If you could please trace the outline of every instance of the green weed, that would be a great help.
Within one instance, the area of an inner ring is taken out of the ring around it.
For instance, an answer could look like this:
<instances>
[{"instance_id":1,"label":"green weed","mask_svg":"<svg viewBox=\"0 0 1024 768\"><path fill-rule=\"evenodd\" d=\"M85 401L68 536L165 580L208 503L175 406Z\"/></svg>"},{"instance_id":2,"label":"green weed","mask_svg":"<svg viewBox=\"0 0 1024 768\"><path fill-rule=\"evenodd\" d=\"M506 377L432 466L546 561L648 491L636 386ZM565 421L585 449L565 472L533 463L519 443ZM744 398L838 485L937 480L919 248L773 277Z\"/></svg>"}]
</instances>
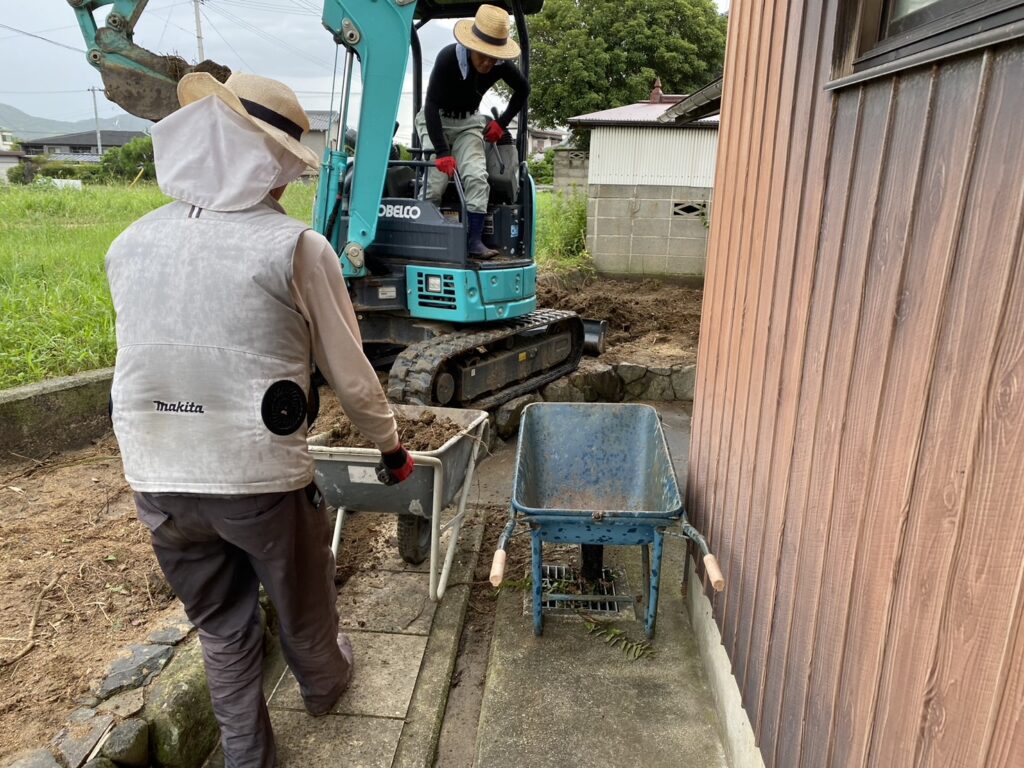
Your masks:
<instances>
[{"instance_id":1,"label":"green weed","mask_svg":"<svg viewBox=\"0 0 1024 768\"><path fill-rule=\"evenodd\" d=\"M562 193L538 193L537 198L537 238L536 259L539 266L555 273L570 272L592 273L593 269L591 258L586 249L587 203L584 194L566 195Z\"/></svg>"},{"instance_id":2,"label":"green weed","mask_svg":"<svg viewBox=\"0 0 1024 768\"><path fill-rule=\"evenodd\" d=\"M115 352L114 316L104 269L104 258L111 241L133 221L169 201L154 184L135 186L87 186L81 190L64 190L34 186L0 187L0 389L113 365ZM310 222L315 186L296 184L288 188L283 203L292 216Z\"/></svg>"}]
</instances>

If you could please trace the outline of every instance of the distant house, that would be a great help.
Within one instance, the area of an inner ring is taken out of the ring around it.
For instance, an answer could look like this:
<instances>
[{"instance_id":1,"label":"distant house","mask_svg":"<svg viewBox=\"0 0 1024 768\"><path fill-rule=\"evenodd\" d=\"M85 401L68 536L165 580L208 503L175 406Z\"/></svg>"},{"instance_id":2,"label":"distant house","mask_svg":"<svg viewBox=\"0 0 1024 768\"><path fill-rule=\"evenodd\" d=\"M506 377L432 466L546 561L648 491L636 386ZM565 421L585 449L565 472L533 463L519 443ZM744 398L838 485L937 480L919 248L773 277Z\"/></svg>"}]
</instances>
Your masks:
<instances>
[{"instance_id":1,"label":"distant house","mask_svg":"<svg viewBox=\"0 0 1024 768\"><path fill-rule=\"evenodd\" d=\"M13 132L0 126L0 151L11 151L16 140L13 134Z\"/></svg>"},{"instance_id":2,"label":"distant house","mask_svg":"<svg viewBox=\"0 0 1024 768\"><path fill-rule=\"evenodd\" d=\"M0 149L0 184L8 183L7 174L9 169L19 165L22 157L26 154L21 151L4 150Z\"/></svg>"},{"instance_id":3,"label":"distant house","mask_svg":"<svg viewBox=\"0 0 1024 768\"><path fill-rule=\"evenodd\" d=\"M325 110L308 110L306 113L310 122L310 130L302 135L300 140L302 144L314 151L321 158L329 140L332 140L337 129L338 113Z\"/></svg>"},{"instance_id":4,"label":"distant house","mask_svg":"<svg viewBox=\"0 0 1024 768\"><path fill-rule=\"evenodd\" d=\"M95 130L49 137L22 142L22 148L27 155L55 155L60 154L77 156L102 154L97 146ZM121 147L136 138L144 137L146 134L140 131L110 130L101 130L100 135L103 153L114 147ZM73 157L72 160L89 162L85 158Z\"/></svg>"},{"instance_id":5,"label":"distant house","mask_svg":"<svg viewBox=\"0 0 1024 768\"><path fill-rule=\"evenodd\" d=\"M549 149L552 149L565 143L568 137L568 132L559 130L549 130L530 127L529 132L529 151L530 155L542 154Z\"/></svg>"},{"instance_id":6,"label":"distant house","mask_svg":"<svg viewBox=\"0 0 1024 768\"><path fill-rule=\"evenodd\" d=\"M718 118L709 116L697 120L663 121L664 114L687 100L687 96L662 93L659 79L646 101L570 118L572 128L591 130L587 172L588 220L587 243L597 269L606 273L656 275L704 275L706 258L709 212L714 180L718 135ZM559 183L560 153L556 158L556 188ZM573 159L566 153L565 163Z\"/></svg>"}]
</instances>

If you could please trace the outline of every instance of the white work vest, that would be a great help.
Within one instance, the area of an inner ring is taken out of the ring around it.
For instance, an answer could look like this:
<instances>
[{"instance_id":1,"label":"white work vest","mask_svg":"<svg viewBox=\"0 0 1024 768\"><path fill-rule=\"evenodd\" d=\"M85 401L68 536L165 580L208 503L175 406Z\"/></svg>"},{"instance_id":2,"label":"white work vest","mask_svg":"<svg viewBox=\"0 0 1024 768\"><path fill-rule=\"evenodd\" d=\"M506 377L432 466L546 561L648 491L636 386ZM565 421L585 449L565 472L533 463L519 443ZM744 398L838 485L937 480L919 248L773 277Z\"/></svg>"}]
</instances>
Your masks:
<instances>
[{"instance_id":1,"label":"white work vest","mask_svg":"<svg viewBox=\"0 0 1024 768\"><path fill-rule=\"evenodd\" d=\"M272 384L305 398L310 388L311 344L308 326L291 299L292 258L299 237L307 226L261 203L241 212L216 212L176 201L141 218L114 241L105 260L116 315L117 355L112 390L112 417L128 483L137 492L236 495L294 490L311 482L314 468L307 450L305 419L289 434L275 434L264 421L265 397Z\"/></svg>"}]
</instances>

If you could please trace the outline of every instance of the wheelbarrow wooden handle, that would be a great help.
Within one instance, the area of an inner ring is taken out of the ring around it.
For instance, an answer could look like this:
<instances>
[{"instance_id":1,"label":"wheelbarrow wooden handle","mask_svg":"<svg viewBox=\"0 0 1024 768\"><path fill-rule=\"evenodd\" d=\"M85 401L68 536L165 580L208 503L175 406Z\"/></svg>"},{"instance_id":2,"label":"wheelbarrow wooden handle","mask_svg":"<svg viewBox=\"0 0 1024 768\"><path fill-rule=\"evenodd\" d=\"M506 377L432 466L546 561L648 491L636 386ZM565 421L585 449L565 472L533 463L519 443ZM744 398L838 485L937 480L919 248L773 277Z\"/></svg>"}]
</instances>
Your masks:
<instances>
[{"instance_id":1,"label":"wheelbarrow wooden handle","mask_svg":"<svg viewBox=\"0 0 1024 768\"><path fill-rule=\"evenodd\" d=\"M724 576L720 568L717 560L713 554L708 554L704 556L703 560L707 575L715 591L720 592L724 589L725 583Z\"/></svg>"},{"instance_id":2,"label":"wheelbarrow wooden handle","mask_svg":"<svg viewBox=\"0 0 1024 768\"><path fill-rule=\"evenodd\" d=\"M499 587L503 580L506 558L506 553L504 549L496 550L492 561L492 565L489 579L491 584L495 587Z\"/></svg>"}]
</instances>

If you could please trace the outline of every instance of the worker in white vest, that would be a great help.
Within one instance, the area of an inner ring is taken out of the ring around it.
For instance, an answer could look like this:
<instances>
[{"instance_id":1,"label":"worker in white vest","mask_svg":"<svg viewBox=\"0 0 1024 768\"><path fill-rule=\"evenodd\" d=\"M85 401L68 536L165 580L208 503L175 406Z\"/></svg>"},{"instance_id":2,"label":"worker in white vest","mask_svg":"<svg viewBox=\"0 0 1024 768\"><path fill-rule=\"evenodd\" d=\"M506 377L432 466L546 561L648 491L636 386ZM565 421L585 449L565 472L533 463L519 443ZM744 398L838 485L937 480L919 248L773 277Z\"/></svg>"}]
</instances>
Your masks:
<instances>
[{"instance_id":1,"label":"worker in white vest","mask_svg":"<svg viewBox=\"0 0 1024 768\"><path fill-rule=\"evenodd\" d=\"M322 236L285 214L278 202L287 184L319 160L299 139L310 123L293 92L281 83L236 72L223 85L207 74L188 74L177 87L181 108L152 129L157 177L161 190L175 201L139 219L114 241L107 256L107 271L115 310L118 350L111 396L113 424L141 521L150 529L157 560L200 635L215 715L221 727L226 766L268 768L275 764L275 746L262 686L263 635L258 600L261 583L277 609L283 651L310 714L325 715L348 686L354 671L351 644L339 631L330 526L324 506L314 506L313 464L305 443L313 392L309 374L314 361L331 385L348 417L384 454L377 474L388 484L410 476L413 462L397 438L395 421L377 377L362 350L358 326L335 251Z\"/></svg>"}]
</instances>

